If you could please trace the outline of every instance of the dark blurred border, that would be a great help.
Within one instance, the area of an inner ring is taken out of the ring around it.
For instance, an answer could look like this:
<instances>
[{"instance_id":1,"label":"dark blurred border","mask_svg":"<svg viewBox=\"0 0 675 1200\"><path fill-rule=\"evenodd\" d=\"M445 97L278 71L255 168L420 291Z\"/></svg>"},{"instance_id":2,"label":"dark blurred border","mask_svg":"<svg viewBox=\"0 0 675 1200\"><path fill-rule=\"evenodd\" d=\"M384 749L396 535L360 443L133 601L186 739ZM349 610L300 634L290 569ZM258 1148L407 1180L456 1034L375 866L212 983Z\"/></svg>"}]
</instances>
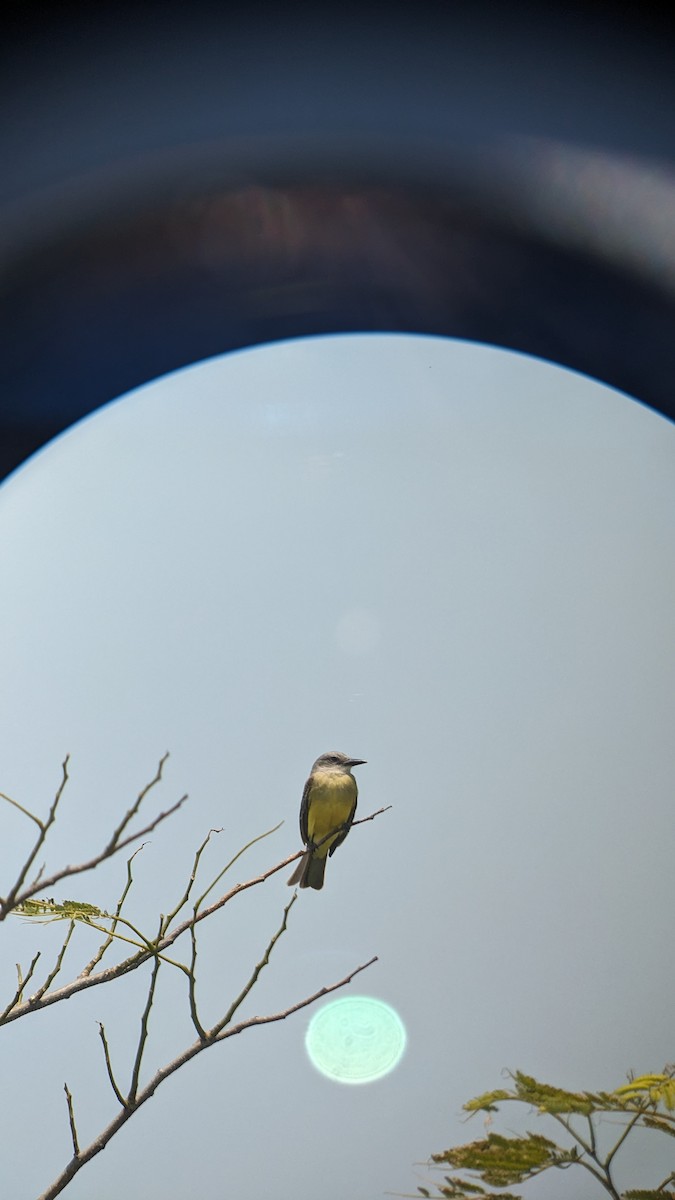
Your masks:
<instances>
[{"instance_id":1,"label":"dark blurred border","mask_svg":"<svg viewBox=\"0 0 675 1200\"><path fill-rule=\"evenodd\" d=\"M134 386L206 356L281 338L356 330L421 332L476 339L538 355L605 380L673 418L675 365L675 60L671 24L656 8L553 7L536 17L522 4L463 8L430 4L389 10L330 6L178 7L14 7L4 19L0 202L2 271L2 389L0 403L0 473L5 474L70 423Z\"/></svg>"}]
</instances>

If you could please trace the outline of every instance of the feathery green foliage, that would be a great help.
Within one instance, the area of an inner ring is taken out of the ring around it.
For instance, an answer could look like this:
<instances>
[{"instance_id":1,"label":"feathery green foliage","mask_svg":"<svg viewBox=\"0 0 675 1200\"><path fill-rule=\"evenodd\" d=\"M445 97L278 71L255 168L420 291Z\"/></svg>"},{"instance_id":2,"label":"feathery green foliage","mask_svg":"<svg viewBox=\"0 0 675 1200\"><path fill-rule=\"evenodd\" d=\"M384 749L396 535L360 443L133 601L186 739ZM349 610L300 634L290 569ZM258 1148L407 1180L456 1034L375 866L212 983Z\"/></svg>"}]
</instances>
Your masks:
<instances>
[{"instance_id":1,"label":"feathery green foliage","mask_svg":"<svg viewBox=\"0 0 675 1200\"><path fill-rule=\"evenodd\" d=\"M584 1169L613 1200L675 1200L675 1170L654 1188L619 1192L614 1177L615 1157L635 1128L644 1128L675 1136L675 1066L666 1066L663 1072L629 1077L629 1082L609 1092L573 1092L544 1083L518 1070L510 1075L514 1086L484 1093L464 1104L465 1111L472 1115L478 1112L493 1114L505 1103L525 1104L558 1123L568 1135L569 1144L561 1145L542 1134L504 1135L490 1131L485 1138L432 1155L432 1163L470 1172L474 1179L448 1175L433 1189L418 1187L418 1192L429 1200L440 1196L447 1200L473 1200L477 1197L488 1197L492 1200L521 1200L520 1196L486 1189L483 1184L495 1188L528 1181L550 1168L564 1169L574 1166ZM607 1113L612 1113L614 1127L620 1120L620 1132L611 1146L601 1149L600 1120Z\"/></svg>"},{"instance_id":2,"label":"feathery green foliage","mask_svg":"<svg viewBox=\"0 0 675 1200\"><path fill-rule=\"evenodd\" d=\"M30 919L37 919L44 923L56 920L77 920L88 923L94 918L103 918L112 919L109 914L91 904L84 902L69 900L58 903L52 899L42 899L32 898L17 904L14 910L16 915Z\"/></svg>"},{"instance_id":3,"label":"feathery green foliage","mask_svg":"<svg viewBox=\"0 0 675 1200\"><path fill-rule=\"evenodd\" d=\"M484 1139L431 1156L434 1162L447 1164L451 1167L476 1171L484 1182L497 1187L523 1182L551 1166L561 1165L561 1152L556 1143L542 1135L529 1132L523 1137L508 1137L492 1132ZM574 1159L569 1157L572 1152L562 1152L562 1158L566 1164Z\"/></svg>"}]
</instances>

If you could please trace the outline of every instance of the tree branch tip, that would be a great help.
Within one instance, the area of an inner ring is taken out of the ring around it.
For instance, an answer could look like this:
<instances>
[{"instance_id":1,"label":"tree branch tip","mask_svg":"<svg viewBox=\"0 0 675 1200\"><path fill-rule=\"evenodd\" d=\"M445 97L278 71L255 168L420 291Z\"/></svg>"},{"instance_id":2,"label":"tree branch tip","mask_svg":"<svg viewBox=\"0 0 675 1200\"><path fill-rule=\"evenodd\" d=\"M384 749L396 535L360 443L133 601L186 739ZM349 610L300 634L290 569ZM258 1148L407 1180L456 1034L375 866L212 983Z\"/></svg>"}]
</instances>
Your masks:
<instances>
[{"instance_id":1,"label":"tree branch tip","mask_svg":"<svg viewBox=\"0 0 675 1200\"><path fill-rule=\"evenodd\" d=\"M393 805L389 804L364 817L359 818L353 821L353 826L371 821L376 817L383 814L393 808Z\"/></svg>"},{"instance_id":2,"label":"tree branch tip","mask_svg":"<svg viewBox=\"0 0 675 1200\"><path fill-rule=\"evenodd\" d=\"M163 768L165 764L170 756L169 751L166 751L160 758L159 760L155 778L152 782L157 782L162 778L162 774Z\"/></svg>"}]
</instances>

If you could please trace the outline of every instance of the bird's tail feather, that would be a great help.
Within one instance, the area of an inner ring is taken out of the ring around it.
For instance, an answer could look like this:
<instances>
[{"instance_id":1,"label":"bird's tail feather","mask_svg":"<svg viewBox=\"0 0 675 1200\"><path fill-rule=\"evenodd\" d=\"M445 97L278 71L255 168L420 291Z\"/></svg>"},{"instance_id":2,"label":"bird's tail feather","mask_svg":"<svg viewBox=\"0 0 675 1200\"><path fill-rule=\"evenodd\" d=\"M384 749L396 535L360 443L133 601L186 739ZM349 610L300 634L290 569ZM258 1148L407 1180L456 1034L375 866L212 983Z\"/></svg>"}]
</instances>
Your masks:
<instances>
[{"instance_id":1,"label":"bird's tail feather","mask_svg":"<svg viewBox=\"0 0 675 1200\"><path fill-rule=\"evenodd\" d=\"M326 862L326 857L313 857L310 848L302 856L288 882L289 886L298 885L302 888L310 887L319 891L323 887Z\"/></svg>"}]
</instances>

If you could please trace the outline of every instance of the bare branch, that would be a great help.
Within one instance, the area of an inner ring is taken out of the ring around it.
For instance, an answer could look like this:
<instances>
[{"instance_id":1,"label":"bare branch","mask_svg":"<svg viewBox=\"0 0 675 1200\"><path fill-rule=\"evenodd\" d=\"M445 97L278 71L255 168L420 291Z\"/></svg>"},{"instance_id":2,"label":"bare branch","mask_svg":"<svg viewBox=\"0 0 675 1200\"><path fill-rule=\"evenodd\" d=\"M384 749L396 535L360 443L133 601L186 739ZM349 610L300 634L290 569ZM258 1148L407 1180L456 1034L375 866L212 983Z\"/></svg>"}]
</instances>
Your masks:
<instances>
[{"instance_id":1,"label":"bare branch","mask_svg":"<svg viewBox=\"0 0 675 1200\"><path fill-rule=\"evenodd\" d=\"M123 836L151 789L157 785L162 778L163 767L168 757L168 753L161 758L155 776L140 792L135 802L126 812L103 849L89 859L79 864L70 864L44 878L44 864L30 883L24 887L25 880L41 848L56 817L56 811L68 777L67 768L69 757L63 762L63 778L45 822L33 817L41 831L9 895L0 902L0 920L2 920L20 904L33 897L39 889L49 889L64 879L88 872L153 831L179 809L188 798L184 794L177 802L161 812L143 828ZM25 809L26 815L33 816Z\"/></svg>"},{"instance_id":2,"label":"bare branch","mask_svg":"<svg viewBox=\"0 0 675 1200\"><path fill-rule=\"evenodd\" d=\"M172 1074L207 1048L255 1026L280 1021L350 982L356 975L377 961L375 957L332 985L328 985L279 1013L251 1017L233 1024L234 1017L253 990L283 933L287 930L290 911L297 898L295 894L284 908L281 921L236 999L210 1029L202 1026L197 1009L197 926L239 894L283 871L299 856L292 855L253 878L237 884L205 908L204 903L230 869L252 845L275 832L279 825L252 839L234 855L193 903L193 912L172 929L171 924L193 896L203 853L215 831L211 830L195 854L190 877L173 911L160 917L158 931L151 941L121 914L133 882L131 865L139 846L127 861L127 880L113 915L91 905L73 901L34 900L39 887L44 893L66 878L89 872L130 845L138 843L182 806L188 796L184 796L136 832L128 832L149 792L160 782L167 754L160 761L154 778L143 788L112 833L103 849L83 863L66 866L45 877L43 865L26 885L55 818L68 777L68 757L63 764L63 778L44 822L4 796L38 825L39 834L9 895L0 904L0 919L24 905L29 915L69 921L68 930L52 969L36 992L25 1001L26 982L33 977L40 955L35 956L24 980L19 967L19 986L0 1019L4 1024L63 1000L86 988L120 978L152 959L153 964L132 1065L130 1085L126 1097L116 1081L104 1024L98 1023L108 1081L120 1108L115 1117L84 1150L80 1147L72 1094L64 1083L73 1157L38 1200L55 1200L84 1165L104 1149L114 1135ZM158 1070L144 1087L140 1082L160 968L163 960L180 969L188 976L190 1011L198 1039ZM52 992L48 991L61 971L77 920L98 930L104 937L95 954L78 978ZM131 942L119 929L129 930L137 939L133 953L120 963L96 971L113 941ZM187 931L191 938L191 958L189 967L166 956L166 951ZM358 824L374 818L377 812L354 823Z\"/></svg>"},{"instance_id":3,"label":"bare branch","mask_svg":"<svg viewBox=\"0 0 675 1200\"><path fill-rule=\"evenodd\" d=\"M122 835L124 831L138 812L144 800L148 794L161 780L164 765L170 755L167 751L160 760L155 776L144 787L140 792L134 804L125 814L120 823L114 831L103 853L103 857L109 857L119 849Z\"/></svg>"},{"instance_id":4,"label":"bare branch","mask_svg":"<svg viewBox=\"0 0 675 1200\"><path fill-rule=\"evenodd\" d=\"M587 1142L571 1123L571 1121L560 1113L550 1112L549 1115L554 1118L581 1147L585 1154L589 1156L598 1166L594 1166L584 1157L578 1158L578 1165L582 1167L598 1181L603 1187L607 1187L605 1179L600 1171L597 1157L592 1147L595 1143L595 1133L591 1124L592 1140L592 1145Z\"/></svg>"},{"instance_id":5,"label":"bare branch","mask_svg":"<svg viewBox=\"0 0 675 1200\"><path fill-rule=\"evenodd\" d=\"M18 900L25 898L33 894L39 885L42 869L38 873L36 880L27 888L25 896L19 897L20 890L37 856L45 842L50 829L56 818L56 812L68 778L68 768L69 756L66 757L62 765L62 778L49 811L47 818L44 822L37 821L40 831L32 849L19 873L16 881L7 897L0 904L0 921L4 920L8 914L12 912Z\"/></svg>"},{"instance_id":6,"label":"bare branch","mask_svg":"<svg viewBox=\"0 0 675 1200\"><path fill-rule=\"evenodd\" d=\"M261 1017L251 1017L234 1026L222 1029L220 1021L217 1027L222 1030L213 1037L209 1036L206 1041L200 1039L188 1047L156 1073L147 1085L138 1092L133 1103L126 1104L114 1082L113 1086L121 1106L119 1113L97 1137L83 1150L73 1157L61 1173L37 1200L53 1200L60 1195L78 1171L106 1147L114 1136L138 1109L151 1098L162 1083L188 1062L209 1047L254 1026L283 1020L313 1003L324 996L345 986L357 975L378 960L374 957L335 983L324 987L281 1012ZM106 1049L106 1062L108 1066L109 1058ZM109 1069L109 1077L112 1083L112 1074ZM286 920L287 907L283 916Z\"/></svg>"},{"instance_id":7,"label":"bare branch","mask_svg":"<svg viewBox=\"0 0 675 1200\"><path fill-rule=\"evenodd\" d=\"M156 956L154 964L144 1010L141 1020L141 1027L132 1074L131 1082L128 1094L128 1103L133 1104L137 1096L141 1065L145 1048L147 1041L150 1015L154 998L161 961L160 957Z\"/></svg>"},{"instance_id":8,"label":"bare branch","mask_svg":"<svg viewBox=\"0 0 675 1200\"><path fill-rule=\"evenodd\" d=\"M120 1090L117 1084L113 1074L108 1044L103 1024L99 1022L99 1032L103 1047L105 1063L109 1081L112 1089L120 1105L125 1109L127 1108L127 1102Z\"/></svg>"},{"instance_id":9,"label":"bare branch","mask_svg":"<svg viewBox=\"0 0 675 1200\"><path fill-rule=\"evenodd\" d=\"M211 829L195 853L192 867L188 882L183 894L172 911L167 914L162 932L165 933L172 921L186 904L190 897L192 889L195 883L201 858L213 835L222 832L222 829Z\"/></svg>"},{"instance_id":10,"label":"bare branch","mask_svg":"<svg viewBox=\"0 0 675 1200\"><path fill-rule=\"evenodd\" d=\"M18 986L16 991L10 1002L0 1015L0 1025L4 1021L7 1016L20 1001L26 985L32 976L35 970L38 961L41 956L41 952L37 951L24 978L22 974L20 964L17 964Z\"/></svg>"},{"instance_id":11,"label":"bare branch","mask_svg":"<svg viewBox=\"0 0 675 1200\"><path fill-rule=\"evenodd\" d=\"M74 1157L77 1159L79 1156L79 1147L77 1131L74 1112L72 1095L66 1082L64 1089L66 1095L71 1136Z\"/></svg>"},{"instance_id":12,"label":"bare branch","mask_svg":"<svg viewBox=\"0 0 675 1200\"><path fill-rule=\"evenodd\" d=\"M16 903L21 903L33 896L37 890L50 888L64 879L93 870L101 863L155 830L162 823L179 810L188 798L186 793L181 798L167 809L160 812L154 820L141 829L121 840L110 850L111 842L100 852L81 864L68 865L49 876L35 881L21 895L13 897ZM0 920L4 908L0 908Z\"/></svg>"},{"instance_id":13,"label":"bare branch","mask_svg":"<svg viewBox=\"0 0 675 1200\"><path fill-rule=\"evenodd\" d=\"M259 1025L273 1023L283 1020L329 994L345 986L362 971L368 968L378 961L378 956L373 956L370 960L354 969L351 973L338 982L323 987L308 997L294 1004L281 1012L260 1017L251 1017L219 1033L216 1040L220 1041L240 1033L245 1029Z\"/></svg>"},{"instance_id":14,"label":"bare branch","mask_svg":"<svg viewBox=\"0 0 675 1200\"><path fill-rule=\"evenodd\" d=\"M253 838L241 848L236 853L214 879L208 887L202 894L196 902L195 906L195 910L201 908L201 905L206 897L215 887L220 880L247 850L260 841L277 831L284 822L279 822L277 825L259 835Z\"/></svg>"},{"instance_id":15,"label":"bare branch","mask_svg":"<svg viewBox=\"0 0 675 1200\"><path fill-rule=\"evenodd\" d=\"M642 1123L641 1119L645 1111L637 1111L629 1121L615 1144L608 1153L604 1161L600 1163L606 1173L608 1179L612 1184L611 1165L616 1154L634 1126Z\"/></svg>"},{"instance_id":16,"label":"bare branch","mask_svg":"<svg viewBox=\"0 0 675 1200\"><path fill-rule=\"evenodd\" d=\"M221 908L235 896L254 886L264 882L273 875L286 868L298 856L293 854L256 877L236 885L217 901L196 916L191 916L162 938L158 944L151 949L141 950L119 963L86 977L80 976L71 982L35 1001L31 998L16 1007L8 1014L7 1023L16 1020L30 1012L39 1011L53 1004L58 1003L87 988L107 983L114 979L120 978L139 968L156 953L162 953L167 949L195 924L207 918Z\"/></svg>"},{"instance_id":17,"label":"bare branch","mask_svg":"<svg viewBox=\"0 0 675 1200\"><path fill-rule=\"evenodd\" d=\"M36 824L41 831L43 828L43 823L41 819L37 817L21 804L3 792L0 792L0 797L16 808Z\"/></svg>"},{"instance_id":18,"label":"bare branch","mask_svg":"<svg viewBox=\"0 0 675 1200\"><path fill-rule=\"evenodd\" d=\"M109 933L92 959L82 971L81 975L87 977L99 963L114 940L115 931L125 902L133 882L131 866L133 860L143 847L139 846L127 861L127 881L117 904Z\"/></svg>"},{"instance_id":19,"label":"bare branch","mask_svg":"<svg viewBox=\"0 0 675 1200\"><path fill-rule=\"evenodd\" d=\"M352 823L352 827L365 823L374 819L378 816L392 809L393 805L387 805L366 816L353 821Z\"/></svg>"},{"instance_id":20,"label":"bare branch","mask_svg":"<svg viewBox=\"0 0 675 1200\"><path fill-rule=\"evenodd\" d=\"M189 917L159 939L155 945L145 950L140 950L121 962L89 976L82 975L73 981L35 1001L32 998L17 1006L7 1015L7 1022L18 1019L32 1011L39 1011L52 1004L58 1003L87 988L111 982L136 970L157 953L165 957L165 951L187 932L222 908L236 896L263 883L274 875L284 870L304 852L294 853L258 875L237 884L210 905ZM388 810L384 808L360 820L360 824L370 820ZM270 830L252 841L249 845L274 831ZM228 868L238 857L239 853L228 864ZM182 964L172 963L178 967ZM201 903L201 896L197 904Z\"/></svg>"},{"instance_id":21,"label":"bare branch","mask_svg":"<svg viewBox=\"0 0 675 1200\"><path fill-rule=\"evenodd\" d=\"M234 1001L221 1021L211 1030L207 1036L212 1037L229 1025L234 1015L251 991L264 967L268 965L271 954L277 942L287 928L288 915L297 898L297 892L291 898L285 907L281 924L270 940L261 959L255 967L249 979L239 995Z\"/></svg>"},{"instance_id":22,"label":"bare branch","mask_svg":"<svg viewBox=\"0 0 675 1200\"><path fill-rule=\"evenodd\" d=\"M40 999L46 992L55 978L59 974L67 948L75 927L75 922L71 921L59 953L53 968L36 992L34 998Z\"/></svg>"},{"instance_id":23,"label":"bare branch","mask_svg":"<svg viewBox=\"0 0 675 1200\"><path fill-rule=\"evenodd\" d=\"M197 951L197 935L194 923L190 929L191 943L191 964L189 972L189 1002L192 1021L200 1040L206 1040L206 1032L199 1019L197 1008L196 993L196 973Z\"/></svg>"}]
</instances>

